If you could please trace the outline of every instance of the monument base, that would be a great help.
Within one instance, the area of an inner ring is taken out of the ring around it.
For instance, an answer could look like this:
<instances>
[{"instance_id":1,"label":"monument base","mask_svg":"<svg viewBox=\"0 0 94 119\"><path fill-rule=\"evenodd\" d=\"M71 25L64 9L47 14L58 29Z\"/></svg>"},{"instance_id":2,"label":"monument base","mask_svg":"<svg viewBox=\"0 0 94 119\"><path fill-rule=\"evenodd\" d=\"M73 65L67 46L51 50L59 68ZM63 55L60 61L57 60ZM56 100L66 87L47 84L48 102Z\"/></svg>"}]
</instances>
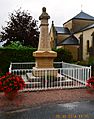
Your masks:
<instances>
[{"instance_id":1,"label":"monument base","mask_svg":"<svg viewBox=\"0 0 94 119\"><path fill-rule=\"evenodd\" d=\"M53 61L54 59L57 55L57 53L53 51L35 51L34 53L33 51L33 56L34 56L36 60L36 64L35 67L38 68L53 68Z\"/></svg>"},{"instance_id":2,"label":"monument base","mask_svg":"<svg viewBox=\"0 0 94 119\"><path fill-rule=\"evenodd\" d=\"M33 67L33 71L32 72L33 76L38 77L43 77L48 76L57 77L58 71L57 69L53 68L39 68Z\"/></svg>"}]
</instances>

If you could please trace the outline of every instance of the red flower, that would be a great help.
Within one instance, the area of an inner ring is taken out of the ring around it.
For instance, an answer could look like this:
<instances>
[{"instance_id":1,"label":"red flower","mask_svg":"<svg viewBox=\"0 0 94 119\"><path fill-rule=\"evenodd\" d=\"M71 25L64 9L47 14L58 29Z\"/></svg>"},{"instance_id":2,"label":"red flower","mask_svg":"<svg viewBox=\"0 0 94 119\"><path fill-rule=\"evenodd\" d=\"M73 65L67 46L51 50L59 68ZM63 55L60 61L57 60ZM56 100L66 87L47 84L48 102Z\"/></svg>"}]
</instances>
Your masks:
<instances>
[{"instance_id":1,"label":"red flower","mask_svg":"<svg viewBox=\"0 0 94 119\"><path fill-rule=\"evenodd\" d=\"M0 85L2 85L2 82L0 82Z\"/></svg>"},{"instance_id":2,"label":"red flower","mask_svg":"<svg viewBox=\"0 0 94 119\"><path fill-rule=\"evenodd\" d=\"M11 74L12 73L8 72L7 71L6 76L11 75Z\"/></svg>"},{"instance_id":3,"label":"red flower","mask_svg":"<svg viewBox=\"0 0 94 119\"><path fill-rule=\"evenodd\" d=\"M21 90L25 87L25 83L23 79L22 78L22 77L15 75L14 75L11 73L6 73L5 75L0 77L0 90L3 89L1 90L7 93L11 92L12 91L16 91L14 90L18 91L16 90Z\"/></svg>"},{"instance_id":4,"label":"red flower","mask_svg":"<svg viewBox=\"0 0 94 119\"><path fill-rule=\"evenodd\" d=\"M88 79L86 85L88 87L94 88L94 77L92 77Z\"/></svg>"}]
</instances>

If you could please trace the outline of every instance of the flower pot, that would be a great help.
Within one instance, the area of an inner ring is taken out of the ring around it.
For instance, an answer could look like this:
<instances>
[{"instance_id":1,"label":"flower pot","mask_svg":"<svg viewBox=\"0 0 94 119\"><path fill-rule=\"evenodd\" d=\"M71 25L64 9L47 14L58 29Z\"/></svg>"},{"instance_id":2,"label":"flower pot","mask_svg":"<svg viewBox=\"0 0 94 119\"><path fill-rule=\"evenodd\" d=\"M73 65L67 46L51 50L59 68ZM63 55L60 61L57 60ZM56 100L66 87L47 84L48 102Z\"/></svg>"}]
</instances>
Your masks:
<instances>
[{"instance_id":1,"label":"flower pot","mask_svg":"<svg viewBox=\"0 0 94 119\"><path fill-rule=\"evenodd\" d=\"M6 95L7 99L11 100L15 99L16 95L17 97L18 91L12 91L8 93L5 92L5 97Z\"/></svg>"}]
</instances>

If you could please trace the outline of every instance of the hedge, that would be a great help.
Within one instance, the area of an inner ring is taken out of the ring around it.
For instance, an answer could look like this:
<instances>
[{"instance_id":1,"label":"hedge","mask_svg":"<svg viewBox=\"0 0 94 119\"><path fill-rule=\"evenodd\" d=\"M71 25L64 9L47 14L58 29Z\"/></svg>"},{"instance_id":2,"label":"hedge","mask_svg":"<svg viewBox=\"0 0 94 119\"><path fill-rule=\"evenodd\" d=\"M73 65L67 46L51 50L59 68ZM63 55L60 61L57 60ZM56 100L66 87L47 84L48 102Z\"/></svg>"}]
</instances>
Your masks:
<instances>
[{"instance_id":1,"label":"hedge","mask_svg":"<svg viewBox=\"0 0 94 119\"><path fill-rule=\"evenodd\" d=\"M19 48L21 49L17 48L19 49L15 48L16 49L10 48L0 48L0 68L2 71L3 72L7 72L9 68L10 63L13 62L34 62L35 60L33 56L32 55L33 52L37 50L34 48Z\"/></svg>"},{"instance_id":2,"label":"hedge","mask_svg":"<svg viewBox=\"0 0 94 119\"><path fill-rule=\"evenodd\" d=\"M38 49L32 48L0 48L0 70L4 71L2 72L7 72L9 68L10 63L13 62L34 62L35 60L35 59L32 54L34 54L32 53ZM72 56L70 52L69 51L65 51L65 50L61 48L59 49L55 49L53 50L57 52L57 56L54 61L61 62L59 61L71 62L72 60Z\"/></svg>"},{"instance_id":3,"label":"hedge","mask_svg":"<svg viewBox=\"0 0 94 119\"><path fill-rule=\"evenodd\" d=\"M59 49L53 49L56 53L57 51L57 56L54 61L59 62L64 61L65 62L69 62L69 63L73 61L73 57L71 53L70 51L69 53L69 51L62 48L57 48Z\"/></svg>"}]
</instances>

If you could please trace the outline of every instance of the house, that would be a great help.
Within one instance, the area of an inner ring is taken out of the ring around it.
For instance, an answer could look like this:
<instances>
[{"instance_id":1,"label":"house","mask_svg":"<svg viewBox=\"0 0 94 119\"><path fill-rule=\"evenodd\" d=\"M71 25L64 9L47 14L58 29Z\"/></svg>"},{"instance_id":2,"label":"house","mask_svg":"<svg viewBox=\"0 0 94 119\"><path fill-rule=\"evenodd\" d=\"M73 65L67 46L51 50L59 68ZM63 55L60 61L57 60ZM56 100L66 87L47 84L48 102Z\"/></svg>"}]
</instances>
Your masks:
<instances>
[{"instance_id":1,"label":"house","mask_svg":"<svg viewBox=\"0 0 94 119\"><path fill-rule=\"evenodd\" d=\"M61 48L67 49L72 53L73 57L73 59L77 61L78 60L83 60L87 61L90 56L90 51L91 53L92 54L94 46L94 17L82 11L74 17L63 24L63 26L59 27L54 25L54 23L53 21L51 26L50 33L50 40L52 49L54 47L58 48L63 47Z\"/></svg>"}]
</instances>

